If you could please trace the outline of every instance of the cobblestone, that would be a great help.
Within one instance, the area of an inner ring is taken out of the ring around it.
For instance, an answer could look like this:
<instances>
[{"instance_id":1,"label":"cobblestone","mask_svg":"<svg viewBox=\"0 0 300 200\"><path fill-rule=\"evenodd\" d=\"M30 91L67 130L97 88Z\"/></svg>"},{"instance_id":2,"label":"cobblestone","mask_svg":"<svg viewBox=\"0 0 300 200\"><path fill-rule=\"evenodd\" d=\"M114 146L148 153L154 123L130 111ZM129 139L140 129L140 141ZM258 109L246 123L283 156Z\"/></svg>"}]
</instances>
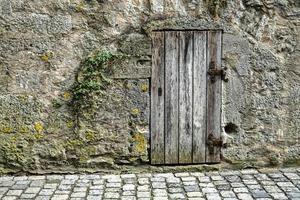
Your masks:
<instances>
[{"instance_id":1,"label":"cobblestone","mask_svg":"<svg viewBox=\"0 0 300 200\"><path fill-rule=\"evenodd\" d=\"M92 174L84 175L63 175L29 176L4 176L0 177L0 198L4 200L23 199L48 200L81 200L85 199L90 200L112 199L137 200L161 200L165 199L212 200L224 199L225 200L250 200L254 199L263 200L269 200L273 199L278 200L300 200L300 169L290 169L270 170L252 170L213 172L201 173L203 172L160 173L109 175Z\"/></svg>"}]
</instances>

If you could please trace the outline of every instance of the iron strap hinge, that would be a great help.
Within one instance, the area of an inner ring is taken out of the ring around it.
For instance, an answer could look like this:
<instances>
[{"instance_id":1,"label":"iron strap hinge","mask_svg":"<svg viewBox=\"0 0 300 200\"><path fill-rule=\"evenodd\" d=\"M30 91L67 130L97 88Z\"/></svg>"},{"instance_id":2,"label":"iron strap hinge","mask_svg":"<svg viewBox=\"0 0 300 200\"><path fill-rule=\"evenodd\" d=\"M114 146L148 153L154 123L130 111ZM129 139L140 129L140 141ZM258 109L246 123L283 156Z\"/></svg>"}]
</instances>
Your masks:
<instances>
[{"instance_id":1,"label":"iron strap hinge","mask_svg":"<svg viewBox=\"0 0 300 200\"><path fill-rule=\"evenodd\" d=\"M228 80L226 70L227 72L227 67L221 68L216 66L215 62L213 60L211 63L210 61L208 72L207 72L211 77L211 81L214 82L215 82L216 78L214 77L219 76L220 76L223 81L227 82Z\"/></svg>"},{"instance_id":2,"label":"iron strap hinge","mask_svg":"<svg viewBox=\"0 0 300 200\"><path fill-rule=\"evenodd\" d=\"M213 154L214 154L214 149L215 147L219 147L219 148L223 147L223 143L222 139L218 138L216 138L211 132L208 136L207 141L208 150L210 155Z\"/></svg>"}]
</instances>

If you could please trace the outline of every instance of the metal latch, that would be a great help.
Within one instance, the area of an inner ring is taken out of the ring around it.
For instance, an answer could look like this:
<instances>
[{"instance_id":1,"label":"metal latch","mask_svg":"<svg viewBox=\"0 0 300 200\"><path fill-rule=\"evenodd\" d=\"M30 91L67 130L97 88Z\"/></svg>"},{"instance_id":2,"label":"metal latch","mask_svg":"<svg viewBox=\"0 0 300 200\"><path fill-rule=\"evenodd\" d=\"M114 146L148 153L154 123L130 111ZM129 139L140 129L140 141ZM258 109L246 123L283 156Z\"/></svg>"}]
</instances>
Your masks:
<instances>
[{"instance_id":1,"label":"metal latch","mask_svg":"<svg viewBox=\"0 0 300 200\"><path fill-rule=\"evenodd\" d=\"M215 82L216 79L215 78L216 76L220 76L223 81L227 82L228 80L227 76L226 76L227 74L226 73L227 67L221 68L217 68L217 67L214 61L211 61L209 65L209 68L207 73L211 76L211 81L214 82Z\"/></svg>"},{"instance_id":2,"label":"metal latch","mask_svg":"<svg viewBox=\"0 0 300 200\"><path fill-rule=\"evenodd\" d=\"M223 143L222 139L216 138L211 132L208 136L207 141L208 150L210 155L213 154L214 154L214 147L220 147L220 149L223 145Z\"/></svg>"}]
</instances>

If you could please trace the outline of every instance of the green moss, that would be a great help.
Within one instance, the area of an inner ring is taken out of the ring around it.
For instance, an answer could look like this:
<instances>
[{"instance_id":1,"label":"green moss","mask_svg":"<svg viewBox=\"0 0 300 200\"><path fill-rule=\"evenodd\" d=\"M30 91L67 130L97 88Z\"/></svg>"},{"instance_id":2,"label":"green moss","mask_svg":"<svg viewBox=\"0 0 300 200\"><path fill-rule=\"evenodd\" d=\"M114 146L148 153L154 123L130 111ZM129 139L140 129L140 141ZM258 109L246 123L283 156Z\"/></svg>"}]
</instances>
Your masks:
<instances>
[{"instance_id":1,"label":"green moss","mask_svg":"<svg viewBox=\"0 0 300 200\"><path fill-rule=\"evenodd\" d=\"M52 105L54 108L58 108L62 107L62 106L64 102L59 99L53 99L52 101Z\"/></svg>"},{"instance_id":2,"label":"green moss","mask_svg":"<svg viewBox=\"0 0 300 200\"><path fill-rule=\"evenodd\" d=\"M85 146L86 147L82 148L80 152L82 152L80 153L86 157L90 157L91 155L95 155L96 153L96 148L93 146L87 146L89 145Z\"/></svg>"},{"instance_id":3,"label":"green moss","mask_svg":"<svg viewBox=\"0 0 300 200\"><path fill-rule=\"evenodd\" d=\"M87 155L81 155L79 158L79 164L81 164L85 165L87 163L88 159L89 159Z\"/></svg>"},{"instance_id":4,"label":"green moss","mask_svg":"<svg viewBox=\"0 0 300 200\"><path fill-rule=\"evenodd\" d=\"M5 28L1 27L0 28L0 35L3 35L7 30Z\"/></svg>"},{"instance_id":5,"label":"green moss","mask_svg":"<svg viewBox=\"0 0 300 200\"><path fill-rule=\"evenodd\" d=\"M16 171L10 168L0 167L0 176L3 175L16 172Z\"/></svg>"},{"instance_id":6,"label":"green moss","mask_svg":"<svg viewBox=\"0 0 300 200\"><path fill-rule=\"evenodd\" d=\"M88 162L91 158L91 156L96 154L96 148L92 146L85 145L85 146L79 149L77 149L76 154L78 157L78 164L81 166L87 166L88 164Z\"/></svg>"},{"instance_id":7,"label":"green moss","mask_svg":"<svg viewBox=\"0 0 300 200\"><path fill-rule=\"evenodd\" d=\"M77 139L70 139L66 141L65 147L70 150L76 150L76 148L81 146L85 143L81 140Z\"/></svg>"},{"instance_id":8,"label":"green moss","mask_svg":"<svg viewBox=\"0 0 300 200\"><path fill-rule=\"evenodd\" d=\"M17 147L15 143L6 143L3 147L5 150L5 154L6 152L5 156L7 160L7 164L9 162L13 163L17 162L18 163L23 163L23 161L25 157L21 149Z\"/></svg>"},{"instance_id":9,"label":"green moss","mask_svg":"<svg viewBox=\"0 0 300 200\"><path fill-rule=\"evenodd\" d=\"M90 131L86 133L85 138L87 141L94 141L96 138L95 133Z\"/></svg>"},{"instance_id":10,"label":"green moss","mask_svg":"<svg viewBox=\"0 0 300 200\"><path fill-rule=\"evenodd\" d=\"M30 143L26 140L24 139L22 135L18 134L15 135L6 137L2 137L1 140L0 151L1 157L0 161L7 166L12 166L22 168L30 167L33 162L33 160L30 153Z\"/></svg>"}]
</instances>

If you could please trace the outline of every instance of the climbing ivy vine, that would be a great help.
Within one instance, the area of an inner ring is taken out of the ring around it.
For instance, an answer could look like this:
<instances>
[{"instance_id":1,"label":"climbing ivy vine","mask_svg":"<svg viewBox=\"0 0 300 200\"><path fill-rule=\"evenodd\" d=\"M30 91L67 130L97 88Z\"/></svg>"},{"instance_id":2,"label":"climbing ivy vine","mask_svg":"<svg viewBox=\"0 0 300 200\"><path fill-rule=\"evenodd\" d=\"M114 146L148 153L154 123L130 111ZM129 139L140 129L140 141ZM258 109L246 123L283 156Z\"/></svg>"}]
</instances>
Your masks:
<instances>
[{"instance_id":1,"label":"climbing ivy vine","mask_svg":"<svg viewBox=\"0 0 300 200\"><path fill-rule=\"evenodd\" d=\"M106 90L108 85L112 82L111 76L113 75L115 69L126 56L118 54L114 54L108 51L100 51L91 55L86 59L82 63L80 67L76 77L76 81L71 90L72 96L72 106L77 112L81 109L87 108L91 107L93 103L92 98L93 95L103 95L105 90Z\"/></svg>"}]
</instances>

